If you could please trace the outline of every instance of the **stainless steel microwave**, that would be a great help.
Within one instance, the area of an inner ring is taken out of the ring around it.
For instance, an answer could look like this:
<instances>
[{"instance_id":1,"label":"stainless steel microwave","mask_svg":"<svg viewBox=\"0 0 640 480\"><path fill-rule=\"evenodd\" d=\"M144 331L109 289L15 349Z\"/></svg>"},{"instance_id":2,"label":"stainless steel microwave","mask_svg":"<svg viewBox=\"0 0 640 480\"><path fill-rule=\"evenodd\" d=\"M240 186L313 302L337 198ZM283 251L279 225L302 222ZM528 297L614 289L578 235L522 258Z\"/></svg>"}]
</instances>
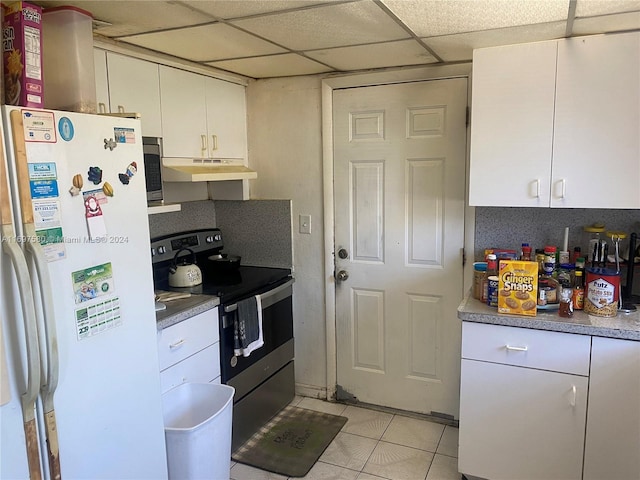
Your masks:
<instances>
[{"instance_id":1,"label":"stainless steel microwave","mask_svg":"<svg viewBox=\"0 0 640 480\"><path fill-rule=\"evenodd\" d=\"M163 200L162 176L162 164L161 139L154 137L143 137L143 145L144 161L147 198L147 202L155 202Z\"/></svg>"}]
</instances>

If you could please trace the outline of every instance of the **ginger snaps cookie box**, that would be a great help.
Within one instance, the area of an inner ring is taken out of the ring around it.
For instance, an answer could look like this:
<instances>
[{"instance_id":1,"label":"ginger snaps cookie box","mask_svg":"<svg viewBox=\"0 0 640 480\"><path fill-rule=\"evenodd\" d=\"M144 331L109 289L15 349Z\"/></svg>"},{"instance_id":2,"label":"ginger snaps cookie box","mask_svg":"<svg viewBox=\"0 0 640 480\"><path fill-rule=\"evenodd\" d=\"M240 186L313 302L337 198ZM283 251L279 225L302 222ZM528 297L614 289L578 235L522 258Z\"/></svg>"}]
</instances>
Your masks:
<instances>
[{"instance_id":1,"label":"ginger snaps cookie box","mask_svg":"<svg viewBox=\"0 0 640 480\"><path fill-rule=\"evenodd\" d=\"M538 263L531 261L501 260L499 265L498 308L498 313L517 315L532 316L536 316L537 311L538 277Z\"/></svg>"}]
</instances>

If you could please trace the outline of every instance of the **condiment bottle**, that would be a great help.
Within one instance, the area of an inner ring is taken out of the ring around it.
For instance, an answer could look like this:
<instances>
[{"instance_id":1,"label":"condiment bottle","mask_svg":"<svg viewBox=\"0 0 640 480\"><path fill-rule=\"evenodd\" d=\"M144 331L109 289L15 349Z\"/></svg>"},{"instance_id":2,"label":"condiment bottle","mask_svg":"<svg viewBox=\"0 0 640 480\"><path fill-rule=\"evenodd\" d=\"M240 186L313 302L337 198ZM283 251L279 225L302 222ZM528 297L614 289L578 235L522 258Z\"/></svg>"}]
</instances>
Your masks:
<instances>
[{"instance_id":1,"label":"condiment bottle","mask_svg":"<svg viewBox=\"0 0 640 480\"><path fill-rule=\"evenodd\" d=\"M530 246L526 245L523 244L522 249L522 254L520 260L527 261L531 261L531 254L532 250Z\"/></svg>"},{"instance_id":2,"label":"condiment bottle","mask_svg":"<svg viewBox=\"0 0 640 480\"><path fill-rule=\"evenodd\" d=\"M539 292L545 291L546 301L547 304L558 304L560 297L560 284L553 276L555 269L556 246L546 246L544 250L544 259L542 272L539 276L538 287ZM541 299L541 294L539 293L539 299Z\"/></svg>"},{"instance_id":3,"label":"condiment bottle","mask_svg":"<svg viewBox=\"0 0 640 480\"><path fill-rule=\"evenodd\" d=\"M490 306L497 306L498 284L498 265L497 256L494 254L488 254L487 257L487 269L485 278L485 282L487 287L487 304Z\"/></svg>"},{"instance_id":4,"label":"condiment bottle","mask_svg":"<svg viewBox=\"0 0 640 480\"><path fill-rule=\"evenodd\" d=\"M564 317L573 317L573 306L572 302L573 288L562 288L561 292L561 296L559 308L559 316Z\"/></svg>"},{"instance_id":5,"label":"condiment bottle","mask_svg":"<svg viewBox=\"0 0 640 480\"><path fill-rule=\"evenodd\" d=\"M583 272L580 270L575 270L575 285L573 289L572 300L574 310L583 310L584 306L584 291Z\"/></svg>"}]
</instances>

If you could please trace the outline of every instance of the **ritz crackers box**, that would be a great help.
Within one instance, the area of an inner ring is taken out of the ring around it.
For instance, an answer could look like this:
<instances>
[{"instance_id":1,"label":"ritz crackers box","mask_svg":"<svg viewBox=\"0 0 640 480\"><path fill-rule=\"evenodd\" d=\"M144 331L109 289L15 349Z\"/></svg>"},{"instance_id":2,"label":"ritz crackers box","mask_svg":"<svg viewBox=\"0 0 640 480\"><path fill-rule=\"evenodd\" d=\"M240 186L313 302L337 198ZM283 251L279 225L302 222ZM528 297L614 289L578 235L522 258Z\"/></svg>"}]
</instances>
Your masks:
<instances>
[{"instance_id":1,"label":"ritz crackers box","mask_svg":"<svg viewBox=\"0 0 640 480\"><path fill-rule=\"evenodd\" d=\"M2 35L3 45L4 100L6 104L40 108L44 107L43 82L42 44L42 7L24 2L17 1L2 3L3 17Z\"/></svg>"},{"instance_id":2,"label":"ritz crackers box","mask_svg":"<svg viewBox=\"0 0 640 480\"><path fill-rule=\"evenodd\" d=\"M499 265L498 306L498 313L531 316L536 316L537 310L538 278L538 263L531 261L501 260Z\"/></svg>"}]
</instances>

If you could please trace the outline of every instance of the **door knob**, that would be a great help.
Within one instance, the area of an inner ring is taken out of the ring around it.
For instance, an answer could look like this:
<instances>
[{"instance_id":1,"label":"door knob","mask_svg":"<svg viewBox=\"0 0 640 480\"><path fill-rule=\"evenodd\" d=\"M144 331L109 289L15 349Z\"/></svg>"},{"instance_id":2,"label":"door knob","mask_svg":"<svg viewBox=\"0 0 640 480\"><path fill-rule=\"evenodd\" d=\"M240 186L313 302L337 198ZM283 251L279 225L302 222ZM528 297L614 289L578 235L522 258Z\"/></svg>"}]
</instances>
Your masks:
<instances>
[{"instance_id":1,"label":"door knob","mask_svg":"<svg viewBox=\"0 0 640 480\"><path fill-rule=\"evenodd\" d=\"M342 248L340 250L339 248L338 254L339 258L344 259L348 258L348 253L346 249Z\"/></svg>"},{"instance_id":2,"label":"door knob","mask_svg":"<svg viewBox=\"0 0 640 480\"><path fill-rule=\"evenodd\" d=\"M340 281L346 281L349 277L349 275L347 271L343 270L340 270L336 275L337 280Z\"/></svg>"}]
</instances>

